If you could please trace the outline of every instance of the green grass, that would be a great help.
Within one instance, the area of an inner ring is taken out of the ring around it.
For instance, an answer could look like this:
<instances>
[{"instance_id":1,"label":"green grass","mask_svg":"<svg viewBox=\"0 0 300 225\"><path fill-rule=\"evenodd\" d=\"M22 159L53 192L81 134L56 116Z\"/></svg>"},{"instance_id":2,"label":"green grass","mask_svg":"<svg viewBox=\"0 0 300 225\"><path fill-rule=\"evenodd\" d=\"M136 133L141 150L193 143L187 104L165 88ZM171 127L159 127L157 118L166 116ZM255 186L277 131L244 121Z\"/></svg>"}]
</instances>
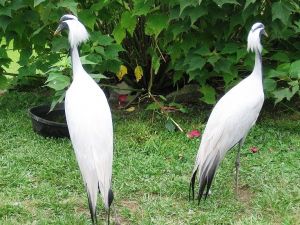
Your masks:
<instances>
[{"instance_id":1,"label":"green grass","mask_svg":"<svg viewBox=\"0 0 300 225\"><path fill-rule=\"evenodd\" d=\"M219 169L212 186L212 195L198 206L196 202L188 202L188 192L189 180L195 157L199 144L199 139L188 139L184 133L177 132L171 133L165 129L163 119L157 118L151 124L151 114L140 111L129 113L115 110L113 115L115 134L115 146L113 172L113 187L115 195L112 217L114 221L120 224L156 224L160 225L189 224L300 224L300 121L283 114L276 119L264 112L254 129L250 132L242 150L240 180L240 196L237 201L234 196L234 166L235 150L228 154ZM86 195L72 148L69 140L44 138L34 133L26 111L29 107L48 100L47 96L25 93L9 93L0 98L0 224L91 224ZM208 113L195 110L187 115L177 114L174 117L186 131L197 128L202 130ZM105 212L99 200L98 209L99 224L104 224ZM258 154L253 154L248 150L252 146L257 146L260 150Z\"/></svg>"}]
</instances>

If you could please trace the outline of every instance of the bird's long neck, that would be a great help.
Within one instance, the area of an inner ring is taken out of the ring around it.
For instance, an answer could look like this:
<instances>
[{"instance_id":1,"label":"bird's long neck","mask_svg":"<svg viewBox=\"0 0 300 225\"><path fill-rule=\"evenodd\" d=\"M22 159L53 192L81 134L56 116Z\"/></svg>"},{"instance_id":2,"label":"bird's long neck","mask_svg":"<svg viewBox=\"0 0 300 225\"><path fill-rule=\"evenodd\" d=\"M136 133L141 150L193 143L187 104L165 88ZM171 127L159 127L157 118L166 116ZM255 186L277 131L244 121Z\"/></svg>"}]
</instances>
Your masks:
<instances>
[{"instance_id":1,"label":"bird's long neck","mask_svg":"<svg viewBox=\"0 0 300 225\"><path fill-rule=\"evenodd\" d=\"M255 50L255 63L254 68L252 74L254 76L261 80L262 80L262 58L261 54L259 50Z\"/></svg>"},{"instance_id":2,"label":"bird's long neck","mask_svg":"<svg viewBox=\"0 0 300 225\"><path fill-rule=\"evenodd\" d=\"M72 65L73 75L73 80L77 78L80 75L84 73L80 73L83 71L84 71L84 70L81 63L78 50L77 46L72 46L70 50L71 54Z\"/></svg>"}]
</instances>

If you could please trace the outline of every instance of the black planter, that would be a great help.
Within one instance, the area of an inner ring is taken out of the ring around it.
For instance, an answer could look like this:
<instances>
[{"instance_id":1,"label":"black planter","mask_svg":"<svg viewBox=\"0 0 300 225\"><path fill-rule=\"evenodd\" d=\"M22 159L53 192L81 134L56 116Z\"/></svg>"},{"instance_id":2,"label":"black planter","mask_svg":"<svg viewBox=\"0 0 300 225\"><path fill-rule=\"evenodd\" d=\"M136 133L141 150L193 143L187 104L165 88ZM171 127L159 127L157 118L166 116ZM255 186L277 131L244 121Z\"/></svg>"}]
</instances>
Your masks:
<instances>
[{"instance_id":1,"label":"black planter","mask_svg":"<svg viewBox=\"0 0 300 225\"><path fill-rule=\"evenodd\" d=\"M51 112L49 112L50 108L50 105L44 105L33 107L29 109L29 116L31 117L33 129L35 132L45 137L53 137L58 138L69 137L69 134L65 116L64 105L65 104L61 103L56 106Z\"/></svg>"}]
</instances>

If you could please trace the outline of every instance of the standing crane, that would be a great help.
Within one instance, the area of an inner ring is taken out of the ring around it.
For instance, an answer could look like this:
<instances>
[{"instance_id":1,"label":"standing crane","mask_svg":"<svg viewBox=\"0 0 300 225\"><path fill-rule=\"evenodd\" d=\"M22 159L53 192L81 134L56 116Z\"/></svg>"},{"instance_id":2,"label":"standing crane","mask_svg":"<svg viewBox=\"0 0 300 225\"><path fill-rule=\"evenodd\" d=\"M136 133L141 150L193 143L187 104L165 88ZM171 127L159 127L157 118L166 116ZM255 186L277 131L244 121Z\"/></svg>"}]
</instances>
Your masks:
<instances>
[{"instance_id":1,"label":"standing crane","mask_svg":"<svg viewBox=\"0 0 300 225\"><path fill-rule=\"evenodd\" d=\"M69 29L68 37L72 64L73 80L69 88L66 93L65 102L65 110L66 118L71 140L87 192L90 212L93 224L97 224L96 209L98 192L100 192L108 215L108 225L110 216L110 207L113 200L113 193L111 187L113 152L113 131L111 111L104 93L94 80L88 74L82 66L79 56L78 49L78 45L87 40L89 36L87 31L82 23L74 15L63 15L60 20L59 25L55 32L56 35L65 29Z\"/></svg>"},{"instance_id":2,"label":"standing crane","mask_svg":"<svg viewBox=\"0 0 300 225\"><path fill-rule=\"evenodd\" d=\"M238 145L236 161L236 169L235 180L236 196L238 193L238 178L240 162L240 150L250 129L255 123L258 117L264 101L264 96L262 78L262 56L261 58L262 47L260 40L262 34L267 36L263 23L255 23L250 30L247 41L248 45L247 50L255 52L255 63L253 71L250 75L235 86L222 97L217 103L211 113L204 131L196 159L190 183L189 196L194 199L194 195L195 179L199 170L199 189L197 198L199 204L203 195L205 195L205 200L209 192L215 173L220 163L228 151L236 145Z\"/></svg>"}]
</instances>

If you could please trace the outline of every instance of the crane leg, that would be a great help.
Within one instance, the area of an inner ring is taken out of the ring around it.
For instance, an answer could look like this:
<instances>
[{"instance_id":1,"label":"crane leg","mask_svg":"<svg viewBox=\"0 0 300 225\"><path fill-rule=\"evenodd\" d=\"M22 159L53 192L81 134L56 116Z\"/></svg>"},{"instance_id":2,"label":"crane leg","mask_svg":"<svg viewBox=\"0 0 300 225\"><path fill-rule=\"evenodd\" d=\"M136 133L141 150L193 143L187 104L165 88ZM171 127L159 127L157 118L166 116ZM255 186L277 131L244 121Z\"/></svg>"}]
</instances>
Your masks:
<instances>
[{"instance_id":1,"label":"crane leg","mask_svg":"<svg viewBox=\"0 0 300 225\"><path fill-rule=\"evenodd\" d=\"M237 199L238 196L238 179L239 175L240 159L240 153L243 141L241 140L239 143L238 148L237 155L235 163L236 168L235 181L235 193Z\"/></svg>"}]
</instances>

